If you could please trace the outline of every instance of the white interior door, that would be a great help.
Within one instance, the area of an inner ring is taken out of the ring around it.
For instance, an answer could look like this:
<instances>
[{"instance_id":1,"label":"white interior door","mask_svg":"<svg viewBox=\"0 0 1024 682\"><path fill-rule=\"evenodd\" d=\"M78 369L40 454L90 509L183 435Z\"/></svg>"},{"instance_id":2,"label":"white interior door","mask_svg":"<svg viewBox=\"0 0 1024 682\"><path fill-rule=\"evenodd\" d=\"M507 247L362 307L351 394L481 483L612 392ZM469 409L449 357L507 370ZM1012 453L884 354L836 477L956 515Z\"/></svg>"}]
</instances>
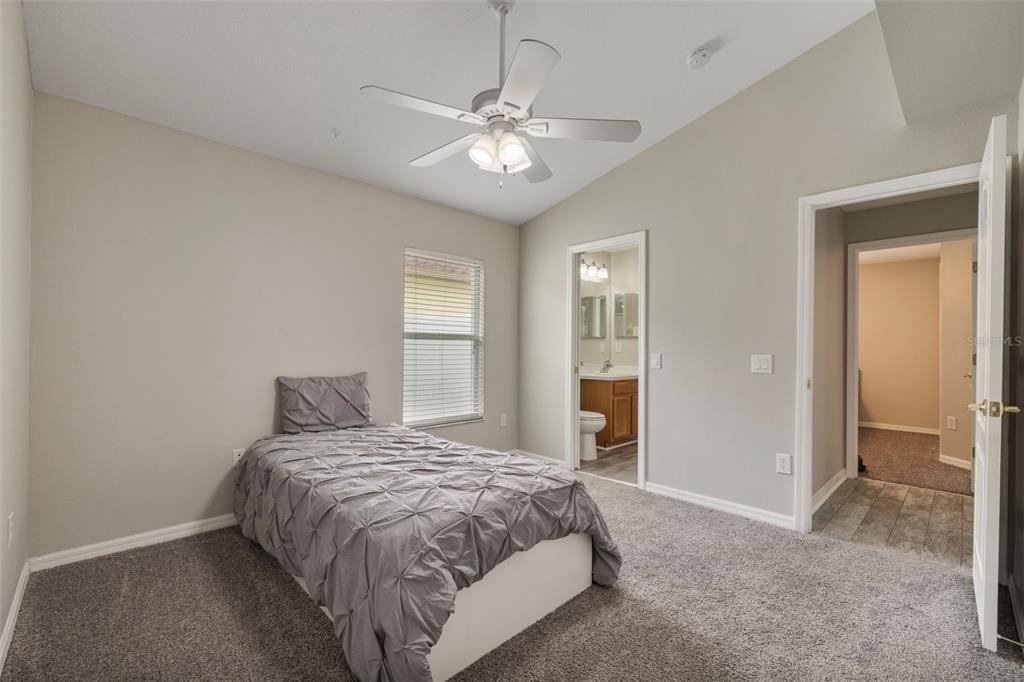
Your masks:
<instances>
[{"instance_id":1,"label":"white interior door","mask_svg":"<svg viewBox=\"0 0 1024 682\"><path fill-rule=\"evenodd\" d=\"M989 650L996 650L997 596L998 584L1000 497L1003 396L1004 278L1006 223L1006 116L999 116L992 121L979 175L978 259L975 350L977 354L975 382L975 403L969 407L976 412L975 422L973 576L982 645Z\"/></svg>"}]
</instances>

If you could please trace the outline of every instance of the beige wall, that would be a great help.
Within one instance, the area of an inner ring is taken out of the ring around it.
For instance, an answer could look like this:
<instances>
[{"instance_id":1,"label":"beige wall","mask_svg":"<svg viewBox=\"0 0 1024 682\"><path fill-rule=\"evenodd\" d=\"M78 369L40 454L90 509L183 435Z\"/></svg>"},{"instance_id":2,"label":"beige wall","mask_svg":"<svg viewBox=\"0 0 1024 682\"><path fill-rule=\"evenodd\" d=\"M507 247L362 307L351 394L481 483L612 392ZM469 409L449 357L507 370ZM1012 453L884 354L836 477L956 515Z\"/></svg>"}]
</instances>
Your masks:
<instances>
[{"instance_id":1,"label":"beige wall","mask_svg":"<svg viewBox=\"0 0 1024 682\"><path fill-rule=\"evenodd\" d=\"M578 352L580 361L588 365L600 365L610 356L612 304L609 284L605 282L598 282L586 281L581 279L579 283L579 297L600 296L605 296L605 307L604 338L580 338ZM609 276L611 276L611 253L602 251L581 254L583 259L586 263L596 262L598 268L603 263L609 267Z\"/></svg>"},{"instance_id":2,"label":"beige wall","mask_svg":"<svg viewBox=\"0 0 1024 682\"><path fill-rule=\"evenodd\" d=\"M974 239L941 243L939 275L940 279L940 453L970 464L974 415L966 409L967 404L973 402L973 382L963 375L973 373L972 356L974 350L970 341L975 334L974 328L972 270L974 259ZM956 417L957 429L948 429L947 417Z\"/></svg>"},{"instance_id":3,"label":"beige wall","mask_svg":"<svg viewBox=\"0 0 1024 682\"><path fill-rule=\"evenodd\" d=\"M0 2L0 179L0 482L0 501L3 523L0 539L0 623L6 619L21 571L28 556L29 490L29 405L30 246L33 97L21 2ZM6 518L15 513L15 530L12 549L7 548Z\"/></svg>"},{"instance_id":4,"label":"beige wall","mask_svg":"<svg viewBox=\"0 0 1024 682\"><path fill-rule=\"evenodd\" d=\"M233 476L230 451L272 431L275 376L368 372L376 421L401 420L403 248L409 246L477 258L486 263L486 421L438 431L449 437L504 449L516 446L517 320L517 228L477 217L41 93L35 99L33 272L32 455L33 553L45 553L230 512ZM509 414L509 428L499 428L499 414Z\"/></svg>"},{"instance_id":5,"label":"beige wall","mask_svg":"<svg viewBox=\"0 0 1024 682\"><path fill-rule=\"evenodd\" d=\"M976 189L970 192L949 196L936 197L912 202L850 212L845 215L846 239L848 243L861 242L964 229L973 229L977 227L978 195Z\"/></svg>"},{"instance_id":6,"label":"beige wall","mask_svg":"<svg viewBox=\"0 0 1024 682\"><path fill-rule=\"evenodd\" d=\"M607 359L615 366L636 366L638 362L638 338L617 339L615 335L614 314L615 293L639 292L639 254L637 248L612 252L601 251L582 254L583 259L588 263L605 264L609 270L609 280L605 282L580 281L579 290L580 297L605 295L606 302L605 337L600 339L581 337L578 350L580 361L588 365L600 365Z\"/></svg>"},{"instance_id":7,"label":"beige wall","mask_svg":"<svg viewBox=\"0 0 1024 682\"><path fill-rule=\"evenodd\" d=\"M821 210L816 215L815 255L813 365L814 382L812 396L813 444L812 490L817 491L845 467L846 440L845 436L846 296L846 249L844 235L844 214L840 208Z\"/></svg>"},{"instance_id":8,"label":"beige wall","mask_svg":"<svg viewBox=\"0 0 1024 682\"><path fill-rule=\"evenodd\" d=\"M793 453L797 256L797 203L800 196L980 160L992 115L1010 113L1010 130L1016 130L1016 104L1008 99L905 126L876 15L872 13L526 224L520 239L520 448L564 459L564 382L567 370L563 354L551 351L564 346L565 247L633 229L649 232L649 350L664 353L663 369L649 372L649 481L782 514L792 514L793 478L775 473L775 452ZM751 375L749 357L753 353L775 353L775 375Z\"/></svg>"},{"instance_id":9,"label":"beige wall","mask_svg":"<svg viewBox=\"0 0 1024 682\"><path fill-rule=\"evenodd\" d=\"M859 269L858 318L860 389L860 422L939 430L939 258L917 260L861 265Z\"/></svg>"},{"instance_id":10,"label":"beige wall","mask_svg":"<svg viewBox=\"0 0 1024 682\"><path fill-rule=\"evenodd\" d=\"M638 365L638 338L632 338L619 339L615 335L614 310L614 302L615 294L626 293L638 293L640 288L639 279L639 249L629 249L612 253L611 288L612 292L610 313L610 327L612 331L612 344L610 348L610 359L615 366L629 366L634 367Z\"/></svg>"}]
</instances>

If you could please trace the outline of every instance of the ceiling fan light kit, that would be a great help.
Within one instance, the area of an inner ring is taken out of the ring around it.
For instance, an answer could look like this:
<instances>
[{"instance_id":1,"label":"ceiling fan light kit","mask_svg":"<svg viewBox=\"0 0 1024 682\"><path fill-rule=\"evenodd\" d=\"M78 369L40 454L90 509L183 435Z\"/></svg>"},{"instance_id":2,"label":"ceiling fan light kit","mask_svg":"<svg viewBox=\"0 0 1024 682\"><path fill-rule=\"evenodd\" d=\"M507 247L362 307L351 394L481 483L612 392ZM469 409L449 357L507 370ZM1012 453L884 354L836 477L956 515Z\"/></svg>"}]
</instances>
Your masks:
<instances>
[{"instance_id":1,"label":"ceiling fan light kit","mask_svg":"<svg viewBox=\"0 0 1024 682\"><path fill-rule=\"evenodd\" d=\"M561 57L553 47L538 40L521 39L507 73L505 67L506 18L511 8L509 3L493 1L489 3L500 19L499 62L499 87L482 91L473 98L469 111L372 85L363 86L360 92L384 102L478 126L482 131L455 140L410 161L410 165L421 167L431 166L464 150L479 169L501 175L522 173L531 184L552 178L552 173L529 141L527 137L632 142L640 135L642 125L636 120L533 118L532 104L542 88L546 77L557 65Z\"/></svg>"}]
</instances>

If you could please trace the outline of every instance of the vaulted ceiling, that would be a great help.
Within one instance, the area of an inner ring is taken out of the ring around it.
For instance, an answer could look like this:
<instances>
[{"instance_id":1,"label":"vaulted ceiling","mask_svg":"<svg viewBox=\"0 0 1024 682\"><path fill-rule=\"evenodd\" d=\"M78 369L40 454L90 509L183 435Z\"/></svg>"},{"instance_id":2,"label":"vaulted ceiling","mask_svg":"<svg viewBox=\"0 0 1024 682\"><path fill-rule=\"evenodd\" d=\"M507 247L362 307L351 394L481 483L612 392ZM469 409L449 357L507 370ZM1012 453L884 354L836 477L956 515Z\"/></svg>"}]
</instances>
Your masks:
<instances>
[{"instance_id":1,"label":"vaulted ceiling","mask_svg":"<svg viewBox=\"0 0 1024 682\"><path fill-rule=\"evenodd\" d=\"M933 116L954 112L978 103L1016 94L1020 87L1024 60L1024 2L1013 0L925 2L908 2L904 0L879 0L877 4L880 22L905 119L909 124Z\"/></svg>"},{"instance_id":2,"label":"vaulted ceiling","mask_svg":"<svg viewBox=\"0 0 1024 682\"><path fill-rule=\"evenodd\" d=\"M874 9L871 0L820 2L547 2L520 0L509 17L509 59L519 39L533 37L557 47L563 58L533 106L537 116L640 119L644 129L639 139L629 144L539 139L533 144L555 174L549 181L531 185L522 177L509 178L499 190L495 175L479 171L463 153L428 169L409 167L408 160L474 130L465 124L384 105L358 94L360 85L376 84L467 109L475 93L498 84L498 21L485 0L454 2L73 2L29 0L24 5L35 89L513 224L526 222ZM686 56L703 44L716 51L710 63L699 69L687 68Z\"/></svg>"}]
</instances>

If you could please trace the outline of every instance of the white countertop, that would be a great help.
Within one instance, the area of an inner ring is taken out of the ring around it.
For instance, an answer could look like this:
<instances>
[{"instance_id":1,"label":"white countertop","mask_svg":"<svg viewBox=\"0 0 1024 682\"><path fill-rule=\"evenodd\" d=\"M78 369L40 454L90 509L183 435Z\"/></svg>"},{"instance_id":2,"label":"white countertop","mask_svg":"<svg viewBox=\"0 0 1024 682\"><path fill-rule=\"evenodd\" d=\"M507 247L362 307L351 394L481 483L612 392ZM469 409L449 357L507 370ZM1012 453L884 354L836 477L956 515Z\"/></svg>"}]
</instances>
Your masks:
<instances>
[{"instance_id":1,"label":"white countertop","mask_svg":"<svg viewBox=\"0 0 1024 682\"><path fill-rule=\"evenodd\" d=\"M639 378L635 367L613 367L606 373L600 372L600 368L583 366L580 369L579 375L581 379L585 379L606 381L629 380Z\"/></svg>"}]
</instances>

